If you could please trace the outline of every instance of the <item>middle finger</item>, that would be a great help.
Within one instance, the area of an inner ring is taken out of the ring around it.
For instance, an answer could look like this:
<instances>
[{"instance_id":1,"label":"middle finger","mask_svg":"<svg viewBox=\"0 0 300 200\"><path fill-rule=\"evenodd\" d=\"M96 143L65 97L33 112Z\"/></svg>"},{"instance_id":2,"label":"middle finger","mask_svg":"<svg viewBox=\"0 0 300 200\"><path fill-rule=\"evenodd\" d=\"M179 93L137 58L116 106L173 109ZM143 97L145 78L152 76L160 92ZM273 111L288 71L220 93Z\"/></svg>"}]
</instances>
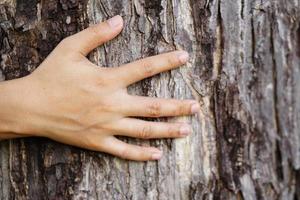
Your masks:
<instances>
[{"instance_id":1,"label":"middle finger","mask_svg":"<svg viewBox=\"0 0 300 200\"><path fill-rule=\"evenodd\" d=\"M129 97L125 100L121 111L125 116L146 117L162 117L186 115L191 115L199 112L200 107L198 102L194 100L179 100L173 99L155 98L140 96L133 96L129 95Z\"/></svg>"}]
</instances>

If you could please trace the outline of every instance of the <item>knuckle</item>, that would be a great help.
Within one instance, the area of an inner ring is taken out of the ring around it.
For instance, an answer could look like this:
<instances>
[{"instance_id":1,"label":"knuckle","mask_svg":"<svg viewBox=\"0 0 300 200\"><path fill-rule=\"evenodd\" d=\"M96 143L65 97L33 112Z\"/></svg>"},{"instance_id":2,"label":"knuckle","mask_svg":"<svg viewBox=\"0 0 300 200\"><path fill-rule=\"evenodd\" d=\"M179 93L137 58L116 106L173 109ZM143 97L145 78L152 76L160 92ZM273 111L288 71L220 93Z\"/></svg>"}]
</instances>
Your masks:
<instances>
[{"instance_id":1,"label":"knuckle","mask_svg":"<svg viewBox=\"0 0 300 200\"><path fill-rule=\"evenodd\" d=\"M152 65L151 66L150 62L146 61L144 62L143 62L142 66L144 75L147 76L152 76L154 73L154 69Z\"/></svg>"},{"instance_id":2,"label":"knuckle","mask_svg":"<svg viewBox=\"0 0 300 200\"><path fill-rule=\"evenodd\" d=\"M177 107L176 105L176 109L178 109L174 112L178 115L185 114L187 110L187 108L185 104L183 103L179 103Z\"/></svg>"},{"instance_id":3,"label":"knuckle","mask_svg":"<svg viewBox=\"0 0 300 200\"><path fill-rule=\"evenodd\" d=\"M99 37L100 31L102 29L98 29L100 28L96 25L93 25L88 28L89 33L95 37Z\"/></svg>"},{"instance_id":4,"label":"knuckle","mask_svg":"<svg viewBox=\"0 0 300 200\"><path fill-rule=\"evenodd\" d=\"M174 137L174 136L179 134L179 130L178 132L177 129L176 130L173 126L169 126L167 129L167 135L170 137Z\"/></svg>"},{"instance_id":5,"label":"knuckle","mask_svg":"<svg viewBox=\"0 0 300 200\"><path fill-rule=\"evenodd\" d=\"M89 27L88 30L91 37L92 38L99 38L100 43L101 42L108 41L110 37L110 33L109 35L106 31L99 27L99 25L93 25Z\"/></svg>"},{"instance_id":6,"label":"knuckle","mask_svg":"<svg viewBox=\"0 0 300 200\"><path fill-rule=\"evenodd\" d=\"M95 83L97 87L104 88L108 86L107 82L108 82L105 78L100 75L96 77Z\"/></svg>"},{"instance_id":7,"label":"knuckle","mask_svg":"<svg viewBox=\"0 0 300 200\"><path fill-rule=\"evenodd\" d=\"M89 136L91 135L87 135L82 141L84 145L85 146L89 149L95 150L97 151L101 151L103 148L102 144L97 140L94 139L96 138Z\"/></svg>"},{"instance_id":8,"label":"knuckle","mask_svg":"<svg viewBox=\"0 0 300 200\"><path fill-rule=\"evenodd\" d=\"M100 113L110 113L115 111L116 110L115 106L116 107L113 103L109 102L109 103L99 101L98 104L100 104L95 107L94 108L95 112L93 112L94 114L94 116L96 116Z\"/></svg>"},{"instance_id":9,"label":"knuckle","mask_svg":"<svg viewBox=\"0 0 300 200\"><path fill-rule=\"evenodd\" d=\"M129 156L129 152L128 148L124 148L120 151L119 156L119 157L123 159L127 159Z\"/></svg>"},{"instance_id":10,"label":"knuckle","mask_svg":"<svg viewBox=\"0 0 300 200\"><path fill-rule=\"evenodd\" d=\"M149 139L151 136L152 130L151 126L147 125L143 127L139 134L139 137L145 139Z\"/></svg>"},{"instance_id":11,"label":"knuckle","mask_svg":"<svg viewBox=\"0 0 300 200\"><path fill-rule=\"evenodd\" d=\"M161 104L158 102L154 102L152 103L148 106L147 111L149 115L150 116L154 117L158 117L161 116Z\"/></svg>"},{"instance_id":12,"label":"knuckle","mask_svg":"<svg viewBox=\"0 0 300 200\"><path fill-rule=\"evenodd\" d=\"M72 36L71 36L64 38L59 44L58 46L61 47L70 47L72 44Z\"/></svg>"},{"instance_id":13,"label":"knuckle","mask_svg":"<svg viewBox=\"0 0 300 200\"><path fill-rule=\"evenodd\" d=\"M94 73L91 73L91 75L92 79L91 79L94 84L98 89L101 88L108 88L113 82L109 76L110 76L110 70L109 72L106 68L99 67L93 64L89 65L92 67L93 67ZM111 72L111 73L115 73L113 72Z\"/></svg>"},{"instance_id":14,"label":"knuckle","mask_svg":"<svg viewBox=\"0 0 300 200\"><path fill-rule=\"evenodd\" d=\"M147 160L151 158L151 155L146 147L139 146L138 148L139 156L138 155L139 159L140 160Z\"/></svg>"},{"instance_id":15,"label":"knuckle","mask_svg":"<svg viewBox=\"0 0 300 200\"><path fill-rule=\"evenodd\" d=\"M175 56L167 56L166 60L169 67L170 66L175 66L176 65L176 61L179 59L175 58L173 57Z\"/></svg>"}]
</instances>

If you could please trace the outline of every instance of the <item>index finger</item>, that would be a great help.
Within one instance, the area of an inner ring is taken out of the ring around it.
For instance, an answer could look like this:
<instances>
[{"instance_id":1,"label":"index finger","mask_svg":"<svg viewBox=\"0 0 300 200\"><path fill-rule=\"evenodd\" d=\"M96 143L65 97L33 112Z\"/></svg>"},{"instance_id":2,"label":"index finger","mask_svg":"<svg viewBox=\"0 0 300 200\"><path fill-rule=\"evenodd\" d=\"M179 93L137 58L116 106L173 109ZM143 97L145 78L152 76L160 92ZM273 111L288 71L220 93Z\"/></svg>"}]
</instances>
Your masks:
<instances>
[{"instance_id":1,"label":"index finger","mask_svg":"<svg viewBox=\"0 0 300 200\"><path fill-rule=\"evenodd\" d=\"M119 67L120 68L115 68L116 72L114 73L123 86L127 86L141 80L159 73L176 68L186 63L188 59L188 53L185 51L175 51L171 52L158 55L145 58Z\"/></svg>"}]
</instances>

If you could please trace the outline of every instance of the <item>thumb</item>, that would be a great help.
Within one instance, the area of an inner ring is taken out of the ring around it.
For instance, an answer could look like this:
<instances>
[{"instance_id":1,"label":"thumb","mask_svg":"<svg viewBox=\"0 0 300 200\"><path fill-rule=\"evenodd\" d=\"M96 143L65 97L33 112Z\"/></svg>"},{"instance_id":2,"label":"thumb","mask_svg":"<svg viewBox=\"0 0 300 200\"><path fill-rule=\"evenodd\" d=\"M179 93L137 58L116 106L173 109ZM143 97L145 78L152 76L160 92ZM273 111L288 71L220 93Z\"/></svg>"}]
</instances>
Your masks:
<instances>
[{"instance_id":1,"label":"thumb","mask_svg":"<svg viewBox=\"0 0 300 200\"><path fill-rule=\"evenodd\" d=\"M64 41L65 45L67 42L72 48L72 50L74 50L78 52L83 54L85 56L90 52L97 47L110 40L117 36L121 31L123 27L123 20L121 16L118 15L111 18L106 21L100 23L89 27L80 32L68 37Z\"/></svg>"}]
</instances>

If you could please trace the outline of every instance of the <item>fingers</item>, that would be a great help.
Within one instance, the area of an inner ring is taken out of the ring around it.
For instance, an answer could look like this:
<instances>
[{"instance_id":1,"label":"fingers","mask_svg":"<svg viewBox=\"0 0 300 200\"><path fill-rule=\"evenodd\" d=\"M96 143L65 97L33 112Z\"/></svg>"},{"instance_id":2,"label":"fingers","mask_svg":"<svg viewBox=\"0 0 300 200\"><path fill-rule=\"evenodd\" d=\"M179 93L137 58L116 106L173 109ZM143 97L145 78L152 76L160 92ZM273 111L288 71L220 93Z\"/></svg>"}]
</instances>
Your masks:
<instances>
[{"instance_id":1,"label":"fingers","mask_svg":"<svg viewBox=\"0 0 300 200\"><path fill-rule=\"evenodd\" d=\"M119 120L113 124L112 125L113 129L112 131L117 133L119 135L145 139L158 138L172 138L185 137L191 133L191 127L186 123L175 123L159 122L155 122L147 121L131 118L124 118L120 120Z\"/></svg>"},{"instance_id":2,"label":"fingers","mask_svg":"<svg viewBox=\"0 0 300 200\"><path fill-rule=\"evenodd\" d=\"M170 70L186 63L188 59L188 56L187 52L183 51L173 51L175 52L166 53L146 58L127 64L120 67L115 70L116 77L118 77L118 81L123 85L121 86L127 86L138 81L148 77L150 77L161 72L165 71Z\"/></svg>"},{"instance_id":3,"label":"fingers","mask_svg":"<svg viewBox=\"0 0 300 200\"><path fill-rule=\"evenodd\" d=\"M124 159L126 159L138 161L157 160L161 158L162 156L162 151L156 148L152 147L145 147L129 144L122 141L112 136L113 137L109 137L108 146L103 150L106 152Z\"/></svg>"},{"instance_id":4,"label":"fingers","mask_svg":"<svg viewBox=\"0 0 300 200\"><path fill-rule=\"evenodd\" d=\"M123 25L123 21L121 17L121 16L118 15L106 21L92 26L78 33L64 39L62 43L66 46L70 46L71 49L83 54L85 56L91 51L102 44L112 39L118 35L122 29Z\"/></svg>"},{"instance_id":5,"label":"fingers","mask_svg":"<svg viewBox=\"0 0 300 200\"><path fill-rule=\"evenodd\" d=\"M194 100L180 100L172 99L154 98L138 96L129 96L128 103L124 102L124 104L121 109L122 109L122 113L126 116L130 116L151 117L159 117L172 116L189 115L194 114L198 112L200 108L199 104Z\"/></svg>"}]
</instances>

